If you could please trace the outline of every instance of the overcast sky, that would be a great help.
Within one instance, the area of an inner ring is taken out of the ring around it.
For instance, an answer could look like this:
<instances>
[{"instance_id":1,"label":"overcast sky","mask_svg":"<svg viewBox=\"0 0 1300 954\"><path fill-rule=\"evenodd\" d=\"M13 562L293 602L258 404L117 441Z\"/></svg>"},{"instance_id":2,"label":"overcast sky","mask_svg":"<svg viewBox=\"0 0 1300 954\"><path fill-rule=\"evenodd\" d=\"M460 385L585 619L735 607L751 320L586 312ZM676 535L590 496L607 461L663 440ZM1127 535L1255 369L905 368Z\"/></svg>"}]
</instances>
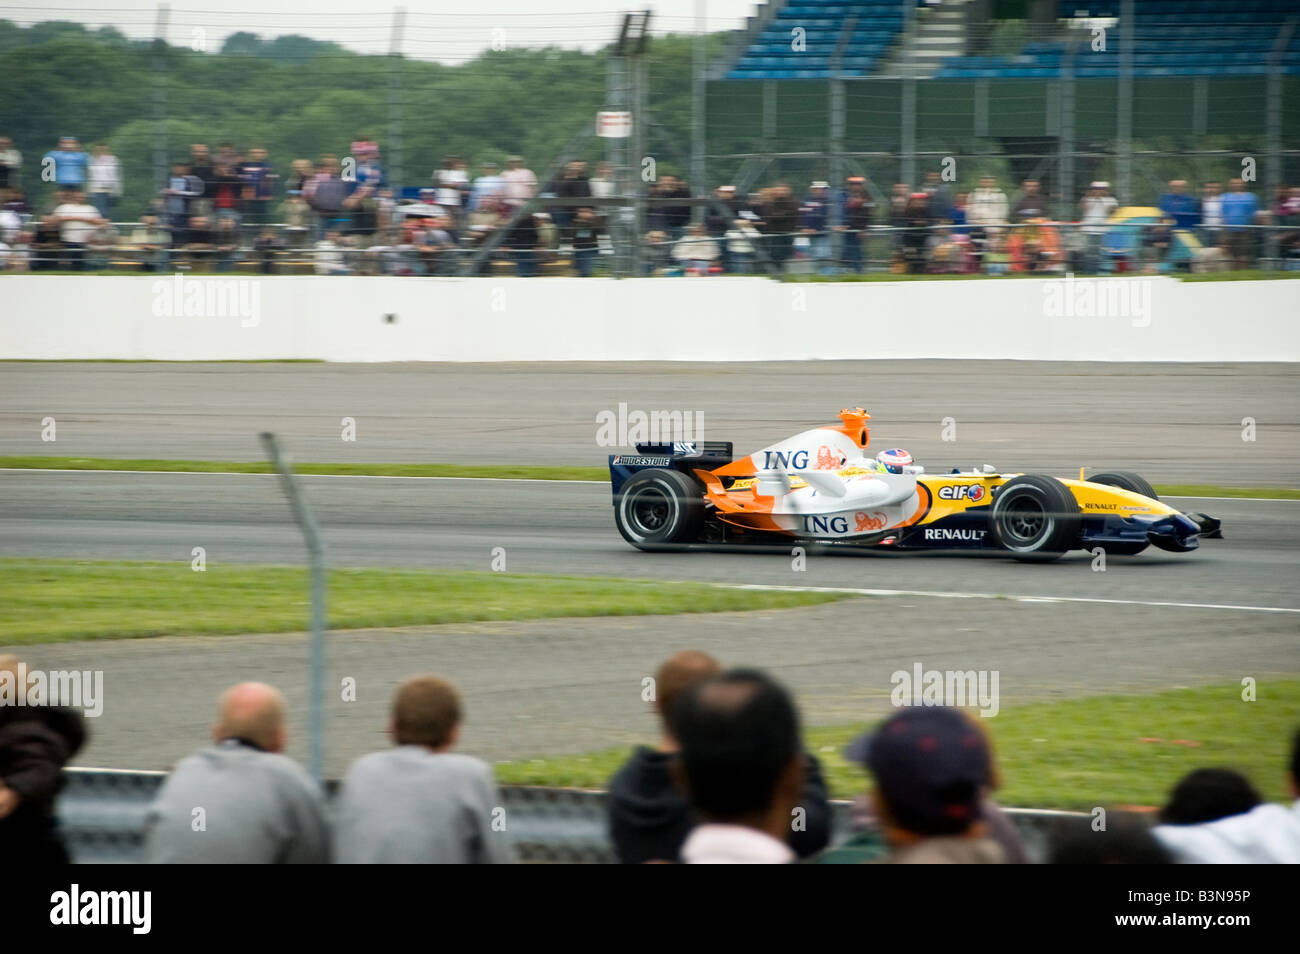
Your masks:
<instances>
[{"instance_id":1,"label":"overcast sky","mask_svg":"<svg viewBox=\"0 0 1300 954\"><path fill-rule=\"evenodd\" d=\"M756 0L630 0L625 5L602 0L409 0L365 6L354 0L172 0L166 38L172 43L217 51L228 34L245 30L267 37L296 34L337 42L360 52L387 53L391 42L394 10L399 6L407 10L401 50L408 56L452 62L468 60L489 47L558 45L591 49L612 41L624 12L634 9L651 9L654 32L694 33L698 8L703 8L708 31L737 29L758 7ZM75 0L67 5L29 0L0 0L0 17L25 25L48 20L76 21L91 27L112 26L135 39L153 37L159 5L130 0Z\"/></svg>"}]
</instances>

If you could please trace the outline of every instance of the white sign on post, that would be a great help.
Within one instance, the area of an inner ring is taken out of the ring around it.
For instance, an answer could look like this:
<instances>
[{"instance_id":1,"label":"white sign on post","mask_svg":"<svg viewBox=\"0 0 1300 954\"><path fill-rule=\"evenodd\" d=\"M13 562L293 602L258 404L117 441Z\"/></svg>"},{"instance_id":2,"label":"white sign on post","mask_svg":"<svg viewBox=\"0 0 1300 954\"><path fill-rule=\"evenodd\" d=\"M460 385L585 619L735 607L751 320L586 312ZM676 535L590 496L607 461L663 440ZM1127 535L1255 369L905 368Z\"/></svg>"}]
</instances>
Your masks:
<instances>
[{"instance_id":1,"label":"white sign on post","mask_svg":"<svg viewBox=\"0 0 1300 954\"><path fill-rule=\"evenodd\" d=\"M600 111L597 115L596 133L599 138L626 138L631 135L632 123L632 115L630 111Z\"/></svg>"}]
</instances>

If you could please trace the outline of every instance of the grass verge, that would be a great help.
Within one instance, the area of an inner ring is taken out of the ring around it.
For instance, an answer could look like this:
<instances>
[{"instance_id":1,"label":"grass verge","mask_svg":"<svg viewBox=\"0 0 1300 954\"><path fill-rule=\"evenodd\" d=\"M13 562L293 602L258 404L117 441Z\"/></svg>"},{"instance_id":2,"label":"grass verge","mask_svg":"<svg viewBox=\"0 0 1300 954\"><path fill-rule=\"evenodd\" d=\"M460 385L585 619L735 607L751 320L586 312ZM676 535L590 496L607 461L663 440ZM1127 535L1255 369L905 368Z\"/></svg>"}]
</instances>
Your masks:
<instances>
[{"instance_id":1,"label":"grass verge","mask_svg":"<svg viewBox=\"0 0 1300 954\"><path fill-rule=\"evenodd\" d=\"M336 463L307 462L293 464L294 470L303 475L483 478L552 480L607 481L609 474L607 466L519 465L476 465L429 463ZM273 472L269 462L93 458L26 455L22 456L0 456L0 468L187 473L219 473L268 474ZM1280 499L1300 499L1300 488L1232 487L1204 484L1165 484L1155 486L1159 495Z\"/></svg>"},{"instance_id":2,"label":"grass verge","mask_svg":"<svg viewBox=\"0 0 1300 954\"><path fill-rule=\"evenodd\" d=\"M1084 810L1098 806L1163 804L1176 781L1197 767L1224 766L1243 772L1267 800L1289 800L1284 776L1290 743L1300 722L1300 678L1259 682L1257 702L1242 702L1240 684L1175 689L1140 695L1106 695L1004 706L995 718L982 720L992 736L1003 783L996 798L1002 805ZM586 755L497 763L496 774L501 783L603 788L627 755L628 749L612 749ZM841 754L848 742L871 724L807 728L805 740L824 765L833 798L852 798L864 792L868 783L864 770L845 762Z\"/></svg>"},{"instance_id":3,"label":"grass verge","mask_svg":"<svg viewBox=\"0 0 1300 954\"><path fill-rule=\"evenodd\" d=\"M0 560L0 644L13 646L69 640L301 631L309 627L309 580L306 568L209 564L204 572L193 572L189 563L111 562L10 558ZM328 572L327 619L331 628L391 627L476 621L762 610L807 606L845 598L850 594L738 590L704 584L481 572L445 572L379 569L339 569Z\"/></svg>"}]
</instances>

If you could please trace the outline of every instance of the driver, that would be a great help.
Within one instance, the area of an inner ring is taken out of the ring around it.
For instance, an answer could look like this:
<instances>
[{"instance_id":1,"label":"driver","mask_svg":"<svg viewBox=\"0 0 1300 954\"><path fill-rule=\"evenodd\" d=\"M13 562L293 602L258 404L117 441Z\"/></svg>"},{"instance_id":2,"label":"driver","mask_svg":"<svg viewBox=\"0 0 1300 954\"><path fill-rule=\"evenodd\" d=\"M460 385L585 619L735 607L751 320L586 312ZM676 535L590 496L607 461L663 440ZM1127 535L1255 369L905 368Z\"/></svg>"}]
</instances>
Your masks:
<instances>
[{"instance_id":1,"label":"driver","mask_svg":"<svg viewBox=\"0 0 1300 954\"><path fill-rule=\"evenodd\" d=\"M899 448L892 448L880 452L876 455L876 459L884 468L888 472L892 474L904 474L904 467L913 464L913 458L906 450Z\"/></svg>"}]
</instances>

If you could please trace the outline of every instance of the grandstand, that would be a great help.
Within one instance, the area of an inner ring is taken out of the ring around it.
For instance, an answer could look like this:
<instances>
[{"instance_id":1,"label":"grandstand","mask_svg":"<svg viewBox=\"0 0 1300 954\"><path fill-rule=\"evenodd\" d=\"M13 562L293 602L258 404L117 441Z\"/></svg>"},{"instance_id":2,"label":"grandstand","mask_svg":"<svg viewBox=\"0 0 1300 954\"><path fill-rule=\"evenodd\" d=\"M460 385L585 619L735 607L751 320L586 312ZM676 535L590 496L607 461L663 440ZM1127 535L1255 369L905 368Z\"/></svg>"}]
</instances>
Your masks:
<instances>
[{"instance_id":1,"label":"grandstand","mask_svg":"<svg viewBox=\"0 0 1300 954\"><path fill-rule=\"evenodd\" d=\"M1121 203L1151 204L1170 178L1228 180L1246 156L1259 157L1259 185L1269 193L1300 177L1300 5L1292 0L1247 0L1229 5L1205 0L995 0L772 0L762 5L711 72L707 100L710 178L746 186L775 174L812 179L864 175L882 198L890 182L916 183L920 171L950 155L970 159L958 174L967 187L983 171L1013 183L1030 176L1042 179L1059 215L1069 214L1090 179L1114 181Z\"/></svg>"}]
</instances>

